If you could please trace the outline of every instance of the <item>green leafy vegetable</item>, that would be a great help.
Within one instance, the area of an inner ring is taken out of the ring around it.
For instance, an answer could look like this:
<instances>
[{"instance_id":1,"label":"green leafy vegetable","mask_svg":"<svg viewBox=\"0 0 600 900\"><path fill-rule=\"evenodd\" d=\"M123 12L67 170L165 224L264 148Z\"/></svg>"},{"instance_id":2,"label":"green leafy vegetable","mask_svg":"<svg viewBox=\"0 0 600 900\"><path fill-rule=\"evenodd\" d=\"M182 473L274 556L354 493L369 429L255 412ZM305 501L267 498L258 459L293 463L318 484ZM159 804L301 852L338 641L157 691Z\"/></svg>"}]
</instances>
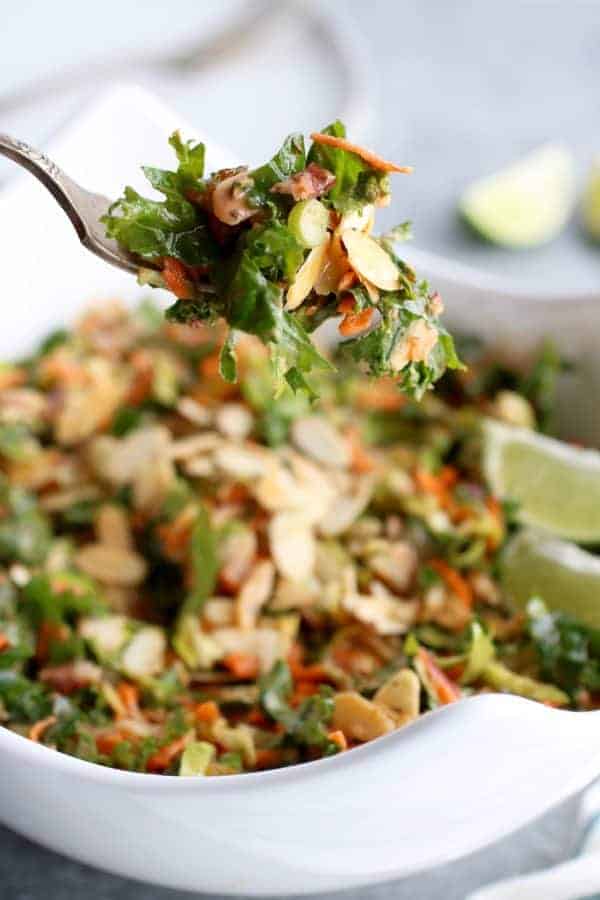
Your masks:
<instances>
[{"instance_id":1,"label":"green leafy vegetable","mask_svg":"<svg viewBox=\"0 0 600 900\"><path fill-rule=\"evenodd\" d=\"M592 691L600 691L600 630L587 627L566 613L548 611L540 599L533 599L528 606L528 615L527 628L537 650L541 671L543 676L571 692L580 687L585 687Z\"/></svg>"},{"instance_id":2,"label":"green leafy vegetable","mask_svg":"<svg viewBox=\"0 0 600 900\"><path fill-rule=\"evenodd\" d=\"M327 756L338 752L339 748L328 736L327 726L330 722L334 712L333 690L322 686L319 693L304 700L297 709L292 709L287 702L292 692L293 684L289 667L280 659L268 674L262 677L260 688L260 701L263 708L272 718L283 726L289 739L295 743L318 748Z\"/></svg>"}]
</instances>

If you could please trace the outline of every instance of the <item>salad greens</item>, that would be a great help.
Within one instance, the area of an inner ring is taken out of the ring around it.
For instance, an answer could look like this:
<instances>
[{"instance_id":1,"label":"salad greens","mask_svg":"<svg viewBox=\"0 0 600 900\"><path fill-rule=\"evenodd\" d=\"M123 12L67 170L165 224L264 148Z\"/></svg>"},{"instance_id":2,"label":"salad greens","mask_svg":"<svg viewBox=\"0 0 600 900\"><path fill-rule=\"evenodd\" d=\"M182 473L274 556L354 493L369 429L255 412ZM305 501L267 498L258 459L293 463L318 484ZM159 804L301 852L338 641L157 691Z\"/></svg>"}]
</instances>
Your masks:
<instances>
[{"instance_id":1,"label":"salad greens","mask_svg":"<svg viewBox=\"0 0 600 900\"><path fill-rule=\"evenodd\" d=\"M403 392L418 398L440 378L446 368L461 367L450 337L438 322L443 304L395 253L395 241L407 235L403 227L379 241L371 236L375 208L390 203L390 173L408 171L346 141L344 125L338 121L313 136L307 152L302 134L291 134L270 161L252 170L242 167L204 175L204 145L183 141L177 132L169 139L177 158L177 169L170 171L149 167L143 169L146 179L164 199L151 201L128 186L103 219L108 234L140 259L140 283L168 289L178 298L167 311L168 321L187 324L225 320L231 329L221 357L221 376L232 383L236 380L235 334L240 331L255 335L270 348L277 390L283 385L317 395L306 376L331 365L311 340L311 333L326 320L343 315L339 328L349 355L366 373L394 376Z\"/></svg>"}]
</instances>

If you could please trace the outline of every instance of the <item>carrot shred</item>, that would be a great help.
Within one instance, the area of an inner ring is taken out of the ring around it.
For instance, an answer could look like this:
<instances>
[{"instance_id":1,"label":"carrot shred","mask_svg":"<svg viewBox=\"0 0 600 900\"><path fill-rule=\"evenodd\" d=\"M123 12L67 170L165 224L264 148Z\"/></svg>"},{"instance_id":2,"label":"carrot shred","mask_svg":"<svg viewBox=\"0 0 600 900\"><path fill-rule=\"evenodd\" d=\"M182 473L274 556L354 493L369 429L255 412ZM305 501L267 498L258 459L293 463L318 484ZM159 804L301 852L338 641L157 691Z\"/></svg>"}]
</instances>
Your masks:
<instances>
[{"instance_id":1,"label":"carrot shred","mask_svg":"<svg viewBox=\"0 0 600 900\"><path fill-rule=\"evenodd\" d=\"M52 725L56 723L58 717L51 715L34 723L30 728L28 734L29 739L35 742L39 742L45 731Z\"/></svg>"},{"instance_id":2,"label":"carrot shred","mask_svg":"<svg viewBox=\"0 0 600 900\"><path fill-rule=\"evenodd\" d=\"M341 277L337 285L337 291L340 292L347 290L353 286L357 282L357 277L356 273L352 270L347 270Z\"/></svg>"},{"instance_id":3,"label":"carrot shred","mask_svg":"<svg viewBox=\"0 0 600 900\"><path fill-rule=\"evenodd\" d=\"M185 265L178 260L172 257L164 257L162 273L167 287L178 299L191 299L193 296L193 287L188 278L188 274Z\"/></svg>"},{"instance_id":4,"label":"carrot shred","mask_svg":"<svg viewBox=\"0 0 600 900\"><path fill-rule=\"evenodd\" d=\"M162 747L148 759L146 766L147 772L160 772L165 770L177 756L181 754L189 740L188 734L174 740Z\"/></svg>"},{"instance_id":5,"label":"carrot shred","mask_svg":"<svg viewBox=\"0 0 600 900\"><path fill-rule=\"evenodd\" d=\"M328 733L328 737L330 741L331 741L339 747L341 751L347 750L348 746L346 736L342 730L335 730Z\"/></svg>"},{"instance_id":6,"label":"carrot shred","mask_svg":"<svg viewBox=\"0 0 600 900\"><path fill-rule=\"evenodd\" d=\"M274 748L265 748L256 750L256 769L263 769L275 767L281 763L283 758L281 750Z\"/></svg>"},{"instance_id":7,"label":"carrot shred","mask_svg":"<svg viewBox=\"0 0 600 900\"><path fill-rule=\"evenodd\" d=\"M258 676L260 667L258 657L253 654L238 652L232 652L224 656L222 661L224 665L232 674L241 679L252 679Z\"/></svg>"},{"instance_id":8,"label":"carrot shred","mask_svg":"<svg viewBox=\"0 0 600 900\"><path fill-rule=\"evenodd\" d=\"M355 299L351 295L347 295L342 298L338 304L337 308L337 312L341 314L346 314L351 313L355 310L356 303Z\"/></svg>"},{"instance_id":9,"label":"carrot shred","mask_svg":"<svg viewBox=\"0 0 600 900\"><path fill-rule=\"evenodd\" d=\"M352 427L347 431L347 436L350 447L351 455L350 469L357 474L366 474L372 471L375 467L375 462L373 458L366 449L361 439L359 431L356 427Z\"/></svg>"},{"instance_id":10,"label":"carrot shred","mask_svg":"<svg viewBox=\"0 0 600 900\"><path fill-rule=\"evenodd\" d=\"M136 685L128 682L120 682L116 689L117 693L123 704L129 713L134 713L138 710L139 698L139 691Z\"/></svg>"},{"instance_id":11,"label":"carrot shred","mask_svg":"<svg viewBox=\"0 0 600 900\"><path fill-rule=\"evenodd\" d=\"M214 701L210 700L196 705L194 713L197 720L208 724L214 723L218 719L220 718L220 711L218 706Z\"/></svg>"},{"instance_id":12,"label":"carrot shred","mask_svg":"<svg viewBox=\"0 0 600 900\"><path fill-rule=\"evenodd\" d=\"M260 708L256 707L251 709L246 718L246 723L261 728L270 726L271 722Z\"/></svg>"},{"instance_id":13,"label":"carrot shred","mask_svg":"<svg viewBox=\"0 0 600 900\"><path fill-rule=\"evenodd\" d=\"M4 633L0 632L0 652L1 652L9 648L11 644L8 638Z\"/></svg>"},{"instance_id":14,"label":"carrot shred","mask_svg":"<svg viewBox=\"0 0 600 900\"><path fill-rule=\"evenodd\" d=\"M342 336L347 337L354 336L369 327L373 318L374 310L371 306L357 313L346 314L339 326L339 331Z\"/></svg>"},{"instance_id":15,"label":"carrot shred","mask_svg":"<svg viewBox=\"0 0 600 900\"><path fill-rule=\"evenodd\" d=\"M442 559L436 558L428 561L428 565L440 576L452 593L456 595L467 607L473 606L473 593L470 585L460 574L457 570L453 568Z\"/></svg>"},{"instance_id":16,"label":"carrot shred","mask_svg":"<svg viewBox=\"0 0 600 900\"><path fill-rule=\"evenodd\" d=\"M117 746L128 739L126 735L119 731L101 734L97 735L95 739L97 750L104 755L111 756Z\"/></svg>"},{"instance_id":17,"label":"carrot shred","mask_svg":"<svg viewBox=\"0 0 600 900\"><path fill-rule=\"evenodd\" d=\"M313 133L309 136L316 143L322 144L353 153L358 156L366 162L373 168L385 172L392 172L410 174L414 169L410 166L400 166L394 163L385 160L370 150L361 147L343 138L321 133Z\"/></svg>"},{"instance_id":18,"label":"carrot shred","mask_svg":"<svg viewBox=\"0 0 600 900\"><path fill-rule=\"evenodd\" d=\"M426 671L439 702L443 705L451 703L461 698L461 692L459 687L451 681L443 671L438 666L430 653L425 648L420 647L417 654Z\"/></svg>"}]
</instances>

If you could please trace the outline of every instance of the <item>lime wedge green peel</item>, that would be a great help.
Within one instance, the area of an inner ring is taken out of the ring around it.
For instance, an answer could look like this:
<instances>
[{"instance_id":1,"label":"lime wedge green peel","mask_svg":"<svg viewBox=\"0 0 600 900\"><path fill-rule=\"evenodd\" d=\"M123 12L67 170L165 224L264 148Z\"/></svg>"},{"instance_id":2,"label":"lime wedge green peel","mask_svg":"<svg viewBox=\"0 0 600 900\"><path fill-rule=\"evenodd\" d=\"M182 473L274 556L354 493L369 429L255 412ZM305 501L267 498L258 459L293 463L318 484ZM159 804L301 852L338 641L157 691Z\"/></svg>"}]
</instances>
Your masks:
<instances>
[{"instance_id":1,"label":"lime wedge green peel","mask_svg":"<svg viewBox=\"0 0 600 900\"><path fill-rule=\"evenodd\" d=\"M527 429L515 428L488 419L484 424L483 457L484 474L493 493L502 498L509 498L518 502L517 517L524 524L537 527L558 537L584 544L600 544L600 452L579 449Z\"/></svg>"},{"instance_id":2,"label":"lime wedge green peel","mask_svg":"<svg viewBox=\"0 0 600 900\"><path fill-rule=\"evenodd\" d=\"M583 224L586 231L591 238L596 241L600 241L600 156L593 163L583 194L581 211Z\"/></svg>"},{"instance_id":3,"label":"lime wedge green peel","mask_svg":"<svg viewBox=\"0 0 600 900\"><path fill-rule=\"evenodd\" d=\"M571 216L575 200L574 161L569 151L560 144L546 144L507 168L471 184L463 195L459 206L461 214L477 233L493 243L513 248L532 247L548 242L558 234Z\"/></svg>"},{"instance_id":4,"label":"lime wedge green peel","mask_svg":"<svg viewBox=\"0 0 600 900\"><path fill-rule=\"evenodd\" d=\"M509 597L519 606L524 608L532 597L539 596L549 609L567 612L591 627L600 628L600 558L571 543L526 528L511 540L504 551L502 566L502 583Z\"/></svg>"}]
</instances>

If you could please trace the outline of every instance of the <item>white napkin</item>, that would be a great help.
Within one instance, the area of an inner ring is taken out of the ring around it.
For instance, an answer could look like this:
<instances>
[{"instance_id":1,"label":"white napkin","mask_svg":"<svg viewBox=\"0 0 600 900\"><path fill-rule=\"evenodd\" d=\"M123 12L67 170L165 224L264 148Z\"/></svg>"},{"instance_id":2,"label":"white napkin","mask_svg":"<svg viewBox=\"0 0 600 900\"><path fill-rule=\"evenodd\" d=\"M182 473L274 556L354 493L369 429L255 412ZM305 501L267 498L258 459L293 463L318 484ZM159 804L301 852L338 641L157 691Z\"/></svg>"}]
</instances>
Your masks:
<instances>
[{"instance_id":1,"label":"white napkin","mask_svg":"<svg viewBox=\"0 0 600 900\"><path fill-rule=\"evenodd\" d=\"M594 900L595 895L600 899L600 782L596 782L584 795L578 817L578 825L581 835L578 846L577 857L558 866L525 876L508 879L482 888L471 894L465 900Z\"/></svg>"}]
</instances>

